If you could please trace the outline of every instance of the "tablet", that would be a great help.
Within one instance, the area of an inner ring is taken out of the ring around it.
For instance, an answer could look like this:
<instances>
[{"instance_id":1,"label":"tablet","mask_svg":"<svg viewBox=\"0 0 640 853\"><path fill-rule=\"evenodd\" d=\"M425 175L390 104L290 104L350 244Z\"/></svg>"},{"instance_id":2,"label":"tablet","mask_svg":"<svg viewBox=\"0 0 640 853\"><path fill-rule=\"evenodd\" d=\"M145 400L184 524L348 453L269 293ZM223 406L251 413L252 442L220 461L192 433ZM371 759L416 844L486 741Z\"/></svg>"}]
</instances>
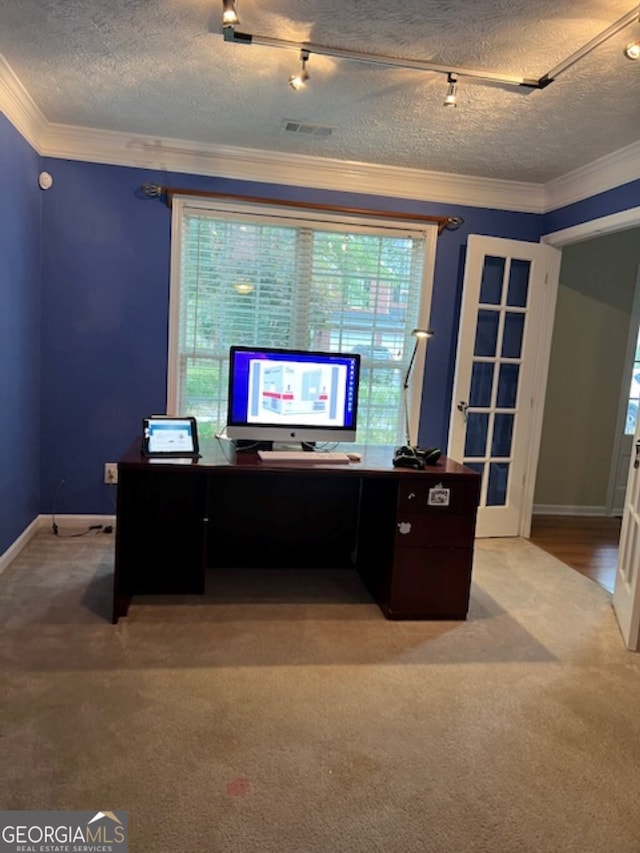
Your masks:
<instances>
[{"instance_id":1,"label":"tablet","mask_svg":"<svg viewBox=\"0 0 640 853\"><path fill-rule=\"evenodd\" d=\"M197 431L197 423L194 417L149 416L143 419L142 444L142 454L147 457L164 458L192 458L199 457L199 447Z\"/></svg>"}]
</instances>

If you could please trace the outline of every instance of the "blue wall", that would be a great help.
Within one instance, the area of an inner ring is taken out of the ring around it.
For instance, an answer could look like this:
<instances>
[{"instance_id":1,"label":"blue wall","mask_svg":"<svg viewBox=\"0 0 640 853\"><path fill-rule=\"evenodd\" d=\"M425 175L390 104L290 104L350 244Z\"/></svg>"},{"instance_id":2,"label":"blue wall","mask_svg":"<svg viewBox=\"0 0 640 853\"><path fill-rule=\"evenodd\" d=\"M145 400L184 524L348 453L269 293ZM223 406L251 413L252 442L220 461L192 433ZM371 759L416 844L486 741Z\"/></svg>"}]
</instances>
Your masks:
<instances>
[{"instance_id":1,"label":"blue wall","mask_svg":"<svg viewBox=\"0 0 640 853\"><path fill-rule=\"evenodd\" d=\"M42 512L49 512L54 499L57 512L112 513L109 490L102 484L103 462L118 459L130 444L146 414L165 410L170 262L170 211L160 199L141 199L138 189L147 180L174 186L258 196L442 215L462 215L466 220L464 227L439 237L431 325L438 333L429 346L421 440L444 446L446 442L464 250L469 232L539 241L541 216L429 204L411 201L237 181L158 174L138 169L48 159L43 165L54 176L54 187L44 195L43 226L44 311L43 346Z\"/></svg>"},{"instance_id":2,"label":"blue wall","mask_svg":"<svg viewBox=\"0 0 640 853\"><path fill-rule=\"evenodd\" d=\"M40 403L40 212L41 192L38 187L39 157L1 113L0 116L0 415L2 419L2 433L0 441L0 555L4 552L39 513Z\"/></svg>"},{"instance_id":3,"label":"blue wall","mask_svg":"<svg viewBox=\"0 0 640 853\"><path fill-rule=\"evenodd\" d=\"M466 223L456 231L447 231L438 238L431 320L436 335L429 343L421 417L420 442L446 447L466 244L469 233L537 242L541 234L570 224L578 216L581 221L634 206L638 188L634 183L546 216L230 180L170 174L146 170L38 157L2 117L0 124L0 189L4 203L0 232L0 294L3 310L0 322L0 410L17 414L0 449L0 554L38 513L113 513L112 492L103 483L103 462L118 460L138 432L143 415L165 410L167 357L171 213L161 200L140 198L139 187L147 181L193 189L366 208L464 217ZM37 172L43 167L54 176L53 188L43 193L37 187ZM42 258L42 305L40 301L40 254Z\"/></svg>"},{"instance_id":4,"label":"blue wall","mask_svg":"<svg viewBox=\"0 0 640 853\"><path fill-rule=\"evenodd\" d=\"M143 414L165 410L170 246L170 211L159 203L139 200L135 193L141 182L161 179L158 174L127 169L48 159L44 165L54 178L54 186L43 196L43 318L41 512L113 514L113 492L103 484L103 463L118 460L139 431Z\"/></svg>"},{"instance_id":5,"label":"blue wall","mask_svg":"<svg viewBox=\"0 0 640 853\"><path fill-rule=\"evenodd\" d=\"M640 179L638 179L589 197L549 212L543 217L543 233L550 233L588 222L596 219L640 206Z\"/></svg>"}]
</instances>

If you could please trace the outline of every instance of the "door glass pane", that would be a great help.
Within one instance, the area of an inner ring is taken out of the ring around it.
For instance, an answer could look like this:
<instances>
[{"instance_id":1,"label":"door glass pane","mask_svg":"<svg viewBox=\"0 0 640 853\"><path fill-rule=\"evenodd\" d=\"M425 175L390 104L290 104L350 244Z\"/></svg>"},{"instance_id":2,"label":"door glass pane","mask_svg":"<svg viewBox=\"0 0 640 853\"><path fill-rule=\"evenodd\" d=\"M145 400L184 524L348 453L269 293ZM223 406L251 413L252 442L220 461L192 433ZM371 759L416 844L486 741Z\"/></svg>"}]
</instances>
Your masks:
<instances>
[{"instance_id":1,"label":"door glass pane","mask_svg":"<svg viewBox=\"0 0 640 853\"><path fill-rule=\"evenodd\" d=\"M495 415L491 455L493 457L506 457L510 456L514 416L513 414L498 413Z\"/></svg>"},{"instance_id":2,"label":"door glass pane","mask_svg":"<svg viewBox=\"0 0 640 853\"><path fill-rule=\"evenodd\" d=\"M480 303L500 305L501 301L502 289L504 277L505 263L505 259L500 257L486 256L485 258L480 291Z\"/></svg>"},{"instance_id":3,"label":"door glass pane","mask_svg":"<svg viewBox=\"0 0 640 853\"><path fill-rule=\"evenodd\" d=\"M506 312L505 317L504 333L502 347L502 356L506 358L519 358L521 354L525 315L521 313Z\"/></svg>"},{"instance_id":4,"label":"door glass pane","mask_svg":"<svg viewBox=\"0 0 640 853\"><path fill-rule=\"evenodd\" d=\"M504 506L506 502L509 468L509 463L491 463L489 466L489 479L488 483L486 504L489 506Z\"/></svg>"},{"instance_id":5,"label":"door glass pane","mask_svg":"<svg viewBox=\"0 0 640 853\"><path fill-rule=\"evenodd\" d=\"M492 383L494 367L494 363L478 362L474 362L472 370L469 403L471 407L480 407L484 408L489 407L491 403Z\"/></svg>"},{"instance_id":6,"label":"door glass pane","mask_svg":"<svg viewBox=\"0 0 640 853\"><path fill-rule=\"evenodd\" d=\"M640 329L636 341L636 348L632 372L631 384L630 386L625 431L626 435L635 435L640 399Z\"/></svg>"},{"instance_id":7,"label":"door glass pane","mask_svg":"<svg viewBox=\"0 0 640 853\"><path fill-rule=\"evenodd\" d=\"M478 310L478 318L475 344L474 355L484 357L491 357L496 355L499 315L497 311L485 310Z\"/></svg>"},{"instance_id":8,"label":"door glass pane","mask_svg":"<svg viewBox=\"0 0 640 853\"><path fill-rule=\"evenodd\" d=\"M500 364L497 397L497 406L500 408L515 408L516 403L518 382L520 366L517 364Z\"/></svg>"},{"instance_id":9,"label":"door glass pane","mask_svg":"<svg viewBox=\"0 0 640 853\"><path fill-rule=\"evenodd\" d=\"M529 276L530 270L530 261L514 259L511 263L507 300L507 305L515 307L526 307L527 301Z\"/></svg>"},{"instance_id":10,"label":"door glass pane","mask_svg":"<svg viewBox=\"0 0 640 853\"><path fill-rule=\"evenodd\" d=\"M486 413L473 412L468 414L464 456L469 457L486 456L488 425L489 414Z\"/></svg>"}]
</instances>

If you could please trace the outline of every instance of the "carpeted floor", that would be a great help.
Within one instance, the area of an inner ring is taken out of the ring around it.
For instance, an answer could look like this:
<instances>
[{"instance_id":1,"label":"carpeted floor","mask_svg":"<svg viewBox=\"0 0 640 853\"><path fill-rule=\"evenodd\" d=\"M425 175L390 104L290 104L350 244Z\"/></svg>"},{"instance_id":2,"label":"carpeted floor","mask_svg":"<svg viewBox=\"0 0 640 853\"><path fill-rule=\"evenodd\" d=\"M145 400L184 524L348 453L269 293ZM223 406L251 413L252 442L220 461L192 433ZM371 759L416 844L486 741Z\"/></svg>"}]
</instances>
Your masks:
<instances>
[{"instance_id":1,"label":"carpeted floor","mask_svg":"<svg viewBox=\"0 0 640 853\"><path fill-rule=\"evenodd\" d=\"M467 622L387 622L351 572L288 572L217 573L205 598L135 600L128 618L114 626L109 623L114 540L103 534L71 540L40 532L0 578L1 761L0 809L128 809L131 851L234 853L362 853L572 851L587 853L637 853L640 849L640 656L624 649L606 591L524 540L482 540L477 543L471 611Z\"/></svg>"}]
</instances>

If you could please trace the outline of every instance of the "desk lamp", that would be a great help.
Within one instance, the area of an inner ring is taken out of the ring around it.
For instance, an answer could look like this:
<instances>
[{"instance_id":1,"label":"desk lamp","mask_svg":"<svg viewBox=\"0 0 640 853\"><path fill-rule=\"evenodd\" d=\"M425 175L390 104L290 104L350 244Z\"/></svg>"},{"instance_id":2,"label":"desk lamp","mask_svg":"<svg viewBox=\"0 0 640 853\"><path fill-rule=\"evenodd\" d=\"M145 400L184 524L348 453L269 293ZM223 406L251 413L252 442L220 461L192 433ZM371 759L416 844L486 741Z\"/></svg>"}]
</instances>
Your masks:
<instances>
[{"instance_id":1,"label":"desk lamp","mask_svg":"<svg viewBox=\"0 0 640 853\"><path fill-rule=\"evenodd\" d=\"M415 343L405 376L403 386L403 402L405 419L406 439L406 444L396 449L392 462L395 467L423 468L428 464L435 464L442 453L436 448L421 449L413 444L411 440L410 419L408 393L410 379L418 348L422 340L426 341L434 335L433 331L424 329L413 329L411 335L415 337Z\"/></svg>"}]
</instances>

